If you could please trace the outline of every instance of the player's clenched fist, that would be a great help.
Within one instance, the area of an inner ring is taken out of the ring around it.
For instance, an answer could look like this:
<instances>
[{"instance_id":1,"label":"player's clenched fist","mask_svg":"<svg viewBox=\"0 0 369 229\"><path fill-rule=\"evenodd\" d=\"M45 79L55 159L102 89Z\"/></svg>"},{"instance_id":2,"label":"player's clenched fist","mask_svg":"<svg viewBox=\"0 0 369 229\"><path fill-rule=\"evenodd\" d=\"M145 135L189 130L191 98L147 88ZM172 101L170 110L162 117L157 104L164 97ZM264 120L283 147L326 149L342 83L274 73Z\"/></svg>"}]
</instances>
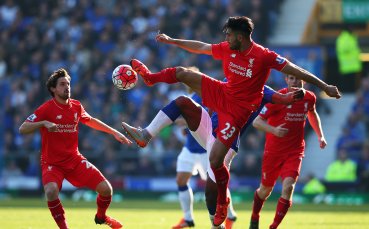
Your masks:
<instances>
[{"instance_id":1,"label":"player's clenched fist","mask_svg":"<svg viewBox=\"0 0 369 229\"><path fill-rule=\"evenodd\" d=\"M164 43L170 43L174 40L172 38L165 34L158 34L156 37L156 41L158 41Z\"/></svg>"}]
</instances>

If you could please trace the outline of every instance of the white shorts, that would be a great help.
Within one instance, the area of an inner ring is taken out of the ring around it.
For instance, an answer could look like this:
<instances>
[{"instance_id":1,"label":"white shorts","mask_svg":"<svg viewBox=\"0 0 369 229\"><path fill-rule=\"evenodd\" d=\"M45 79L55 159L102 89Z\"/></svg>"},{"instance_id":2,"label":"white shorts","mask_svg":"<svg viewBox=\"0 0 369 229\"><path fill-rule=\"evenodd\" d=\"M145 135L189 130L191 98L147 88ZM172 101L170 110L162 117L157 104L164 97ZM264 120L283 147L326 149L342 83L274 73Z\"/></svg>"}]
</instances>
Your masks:
<instances>
[{"instance_id":1,"label":"white shorts","mask_svg":"<svg viewBox=\"0 0 369 229\"><path fill-rule=\"evenodd\" d=\"M208 155L205 153L191 153L188 148L184 147L183 147L181 152L178 156L177 161L177 167L176 171L179 172L187 172L191 173L195 175L199 174L202 180L206 180L207 178L207 174L206 174L208 166L209 161L208 159Z\"/></svg>"},{"instance_id":2,"label":"white shorts","mask_svg":"<svg viewBox=\"0 0 369 229\"><path fill-rule=\"evenodd\" d=\"M202 107L202 111L201 118L199 126L196 131L189 131L192 135L203 148L206 149L207 153L207 157L209 158L210 154L211 149L214 143L216 138L212 135L213 130L212 125L211 119L207 111L203 108ZM228 169L229 171L231 164L231 163L234 157L237 153L232 149L230 148L225 157L224 162ZM210 178L215 182L215 177L213 172L211 168L210 167L209 159L208 159L207 167L207 171Z\"/></svg>"}]
</instances>

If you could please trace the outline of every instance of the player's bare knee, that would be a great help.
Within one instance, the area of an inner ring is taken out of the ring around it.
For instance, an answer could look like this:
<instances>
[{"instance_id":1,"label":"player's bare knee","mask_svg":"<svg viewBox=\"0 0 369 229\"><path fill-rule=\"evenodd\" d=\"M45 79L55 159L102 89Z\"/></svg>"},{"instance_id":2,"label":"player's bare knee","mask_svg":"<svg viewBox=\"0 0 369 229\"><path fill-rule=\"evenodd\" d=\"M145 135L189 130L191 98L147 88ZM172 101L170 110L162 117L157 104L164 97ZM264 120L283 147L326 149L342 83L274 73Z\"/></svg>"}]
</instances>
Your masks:
<instances>
[{"instance_id":1,"label":"player's bare knee","mask_svg":"<svg viewBox=\"0 0 369 229\"><path fill-rule=\"evenodd\" d=\"M102 181L102 182L98 184L96 188L96 193L97 191L100 195L105 196L109 196L113 194L113 190L112 187L108 181Z\"/></svg>"},{"instance_id":2,"label":"player's bare knee","mask_svg":"<svg viewBox=\"0 0 369 229\"><path fill-rule=\"evenodd\" d=\"M176 182L179 187L182 187L187 185L188 181L188 180L183 177L179 176L176 177Z\"/></svg>"},{"instance_id":3,"label":"player's bare knee","mask_svg":"<svg viewBox=\"0 0 369 229\"><path fill-rule=\"evenodd\" d=\"M284 196L289 198L292 194L295 186L294 184L286 184L288 185L284 185L283 188L282 193Z\"/></svg>"},{"instance_id":4,"label":"player's bare knee","mask_svg":"<svg viewBox=\"0 0 369 229\"><path fill-rule=\"evenodd\" d=\"M265 200L266 199L270 196L273 190L273 187L271 187L261 186L258 191L258 194L260 198Z\"/></svg>"},{"instance_id":5,"label":"player's bare knee","mask_svg":"<svg viewBox=\"0 0 369 229\"><path fill-rule=\"evenodd\" d=\"M59 190L57 186L58 185L48 185L44 187L45 191L45 195L48 201L50 201L54 200L58 198Z\"/></svg>"}]
</instances>

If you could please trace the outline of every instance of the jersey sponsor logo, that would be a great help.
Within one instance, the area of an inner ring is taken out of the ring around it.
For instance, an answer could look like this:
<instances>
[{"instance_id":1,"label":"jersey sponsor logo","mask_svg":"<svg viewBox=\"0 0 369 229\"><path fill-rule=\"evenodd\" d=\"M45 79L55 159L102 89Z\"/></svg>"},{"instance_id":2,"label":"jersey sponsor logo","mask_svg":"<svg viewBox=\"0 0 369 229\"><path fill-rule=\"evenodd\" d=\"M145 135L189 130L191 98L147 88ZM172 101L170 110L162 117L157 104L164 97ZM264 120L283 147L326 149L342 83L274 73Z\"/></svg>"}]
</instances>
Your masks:
<instances>
[{"instance_id":1,"label":"jersey sponsor logo","mask_svg":"<svg viewBox=\"0 0 369 229\"><path fill-rule=\"evenodd\" d=\"M58 115L57 114L56 119L60 119L58 120L62 119L62 115Z\"/></svg>"},{"instance_id":2,"label":"jersey sponsor logo","mask_svg":"<svg viewBox=\"0 0 369 229\"><path fill-rule=\"evenodd\" d=\"M236 53L235 55L234 53L230 55L233 59L234 58L236 57Z\"/></svg>"},{"instance_id":3,"label":"jersey sponsor logo","mask_svg":"<svg viewBox=\"0 0 369 229\"><path fill-rule=\"evenodd\" d=\"M77 124L57 124L57 128L56 132L63 133L73 133L77 131Z\"/></svg>"},{"instance_id":4,"label":"jersey sponsor logo","mask_svg":"<svg viewBox=\"0 0 369 229\"><path fill-rule=\"evenodd\" d=\"M276 61L278 64L283 64L286 60L286 59L280 56L277 56Z\"/></svg>"},{"instance_id":5,"label":"jersey sponsor logo","mask_svg":"<svg viewBox=\"0 0 369 229\"><path fill-rule=\"evenodd\" d=\"M236 64L232 62L230 62L228 67L229 71L237 75L239 75L245 77L251 78L252 76L252 71L251 69L247 69L247 68Z\"/></svg>"},{"instance_id":6,"label":"jersey sponsor logo","mask_svg":"<svg viewBox=\"0 0 369 229\"><path fill-rule=\"evenodd\" d=\"M27 119L27 120L32 122L38 117L34 114L31 114Z\"/></svg>"},{"instance_id":7,"label":"jersey sponsor logo","mask_svg":"<svg viewBox=\"0 0 369 229\"><path fill-rule=\"evenodd\" d=\"M287 121L298 122L305 121L307 116L307 114L305 113L291 113L287 112L286 115L285 120Z\"/></svg>"},{"instance_id":8,"label":"jersey sponsor logo","mask_svg":"<svg viewBox=\"0 0 369 229\"><path fill-rule=\"evenodd\" d=\"M236 129L235 127L230 125L230 123L226 122L225 125L227 126L223 129L219 131L223 134L222 137L223 139L227 140L231 137L232 137Z\"/></svg>"}]
</instances>

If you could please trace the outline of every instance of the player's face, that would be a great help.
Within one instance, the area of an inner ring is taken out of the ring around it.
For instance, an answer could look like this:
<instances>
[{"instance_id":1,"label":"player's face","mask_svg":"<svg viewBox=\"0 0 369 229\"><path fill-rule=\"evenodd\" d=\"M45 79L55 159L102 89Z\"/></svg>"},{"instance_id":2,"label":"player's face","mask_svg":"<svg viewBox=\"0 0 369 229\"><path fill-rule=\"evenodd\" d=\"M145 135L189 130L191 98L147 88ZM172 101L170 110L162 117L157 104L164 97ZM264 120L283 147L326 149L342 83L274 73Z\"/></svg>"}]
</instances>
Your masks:
<instances>
[{"instance_id":1,"label":"player's face","mask_svg":"<svg viewBox=\"0 0 369 229\"><path fill-rule=\"evenodd\" d=\"M241 41L238 39L239 35L238 33L231 30L232 29L227 28L225 31L225 42L226 40L229 44L231 50L240 50L241 48Z\"/></svg>"},{"instance_id":2,"label":"player's face","mask_svg":"<svg viewBox=\"0 0 369 229\"><path fill-rule=\"evenodd\" d=\"M54 91L54 95L64 100L65 100L69 99L71 94L70 91L70 81L65 77L61 77L57 80L57 84Z\"/></svg>"},{"instance_id":3,"label":"player's face","mask_svg":"<svg viewBox=\"0 0 369 229\"><path fill-rule=\"evenodd\" d=\"M303 87L303 81L293 76L289 75L286 78L286 82L288 86L288 88L294 87L301 88Z\"/></svg>"}]
</instances>

